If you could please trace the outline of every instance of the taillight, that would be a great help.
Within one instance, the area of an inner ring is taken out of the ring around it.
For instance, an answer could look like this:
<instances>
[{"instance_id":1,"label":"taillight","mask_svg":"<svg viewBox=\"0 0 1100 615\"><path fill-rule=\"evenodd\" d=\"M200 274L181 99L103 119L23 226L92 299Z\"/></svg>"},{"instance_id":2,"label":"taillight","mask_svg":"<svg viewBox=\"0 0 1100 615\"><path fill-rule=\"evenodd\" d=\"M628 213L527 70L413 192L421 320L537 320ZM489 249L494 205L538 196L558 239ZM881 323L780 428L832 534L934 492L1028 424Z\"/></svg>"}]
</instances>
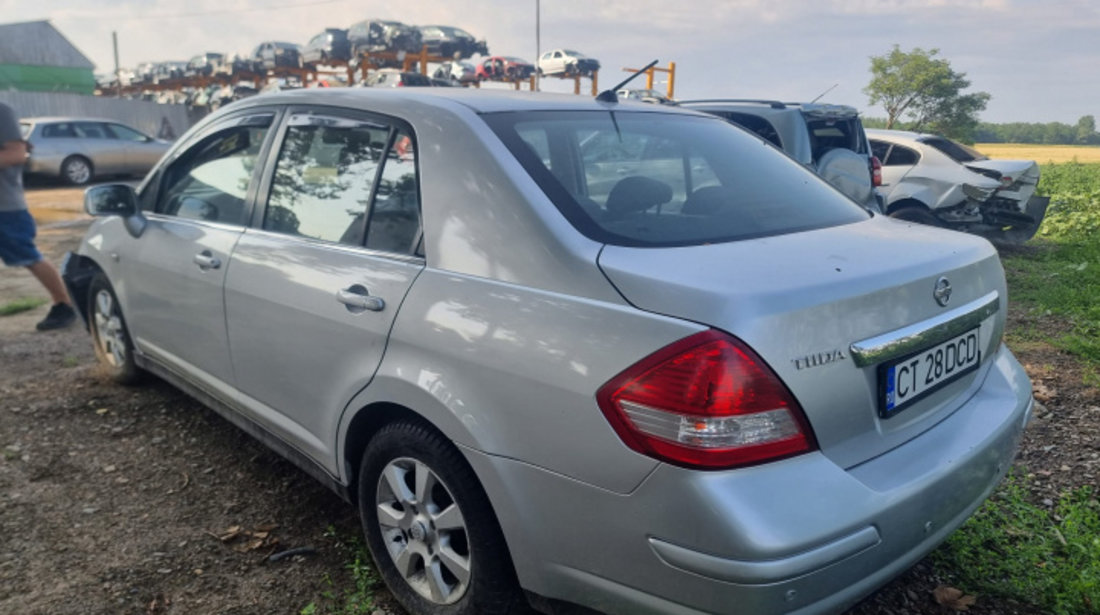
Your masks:
<instances>
[{"instance_id":1,"label":"taillight","mask_svg":"<svg viewBox=\"0 0 1100 615\"><path fill-rule=\"evenodd\" d=\"M880 160L875 156L871 156L871 165L872 183L873 187L880 187L882 184L882 165Z\"/></svg>"},{"instance_id":2,"label":"taillight","mask_svg":"<svg viewBox=\"0 0 1100 615\"><path fill-rule=\"evenodd\" d=\"M815 448L812 432L799 405L773 371L748 347L733 337L715 330L708 330L673 343L635 364L604 385L596 394L599 407L624 443L635 451L681 466L705 469L721 469L762 463L806 452Z\"/></svg>"}]
</instances>

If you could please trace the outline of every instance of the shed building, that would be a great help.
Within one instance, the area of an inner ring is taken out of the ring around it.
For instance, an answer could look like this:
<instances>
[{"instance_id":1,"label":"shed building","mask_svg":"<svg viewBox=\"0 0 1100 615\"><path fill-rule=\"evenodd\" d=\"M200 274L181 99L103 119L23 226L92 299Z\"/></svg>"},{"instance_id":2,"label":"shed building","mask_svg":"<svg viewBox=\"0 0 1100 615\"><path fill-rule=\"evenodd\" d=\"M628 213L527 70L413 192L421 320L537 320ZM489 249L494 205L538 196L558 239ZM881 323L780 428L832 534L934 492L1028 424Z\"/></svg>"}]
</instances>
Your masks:
<instances>
[{"instance_id":1,"label":"shed building","mask_svg":"<svg viewBox=\"0 0 1100 615\"><path fill-rule=\"evenodd\" d=\"M0 90L67 92L91 95L95 91L94 64L49 22L39 21L5 24L0 24Z\"/></svg>"}]
</instances>

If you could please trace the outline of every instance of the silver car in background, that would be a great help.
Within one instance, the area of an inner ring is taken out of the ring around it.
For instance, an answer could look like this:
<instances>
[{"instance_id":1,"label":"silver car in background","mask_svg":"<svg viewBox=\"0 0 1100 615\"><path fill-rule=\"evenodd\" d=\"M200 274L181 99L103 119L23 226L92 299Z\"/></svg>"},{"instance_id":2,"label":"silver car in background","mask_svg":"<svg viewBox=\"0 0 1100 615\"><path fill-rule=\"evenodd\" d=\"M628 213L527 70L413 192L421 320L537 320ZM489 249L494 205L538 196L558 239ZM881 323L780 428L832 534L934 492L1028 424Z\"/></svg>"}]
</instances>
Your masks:
<instances>
[{"instance_id":1,"label":"silver car in background","mask_svg":"<svg viewBox=\"0 0 1100 615\"><path fill-rule=\"evenodd\" d=\"M31 146L30 156L25 167L25 173L58 178L72 185L84 185L99 177L119 175L143 175L156 164L172 144L156 139L117 121L69 117L41 117L20 120L22 134Z\"/></svg>"},{"instance_id":2,"label":"silver car in background","mask_svg":"<svg viewBox=\"0 0 1100 615\"><path fill-rule=\"evenodd\" d=\"M85 206L97 219L62 269L103 365L121 383L151 372L195 396L357 505L377 571L410 613L514 613L526 600L549 613L566 603L617 614L835 613L910 567L969 517L1008 470L1032 405L1028 376L1002 342L1007 304L1005 280L996 251L982 238L899 221L864 210L792 158L720 118L670 107L562 96L438 88L361 88L286 92L239 101L208 117L184 136L137 190L118 184L89 189Z\"/></svg>"}]
</instances>

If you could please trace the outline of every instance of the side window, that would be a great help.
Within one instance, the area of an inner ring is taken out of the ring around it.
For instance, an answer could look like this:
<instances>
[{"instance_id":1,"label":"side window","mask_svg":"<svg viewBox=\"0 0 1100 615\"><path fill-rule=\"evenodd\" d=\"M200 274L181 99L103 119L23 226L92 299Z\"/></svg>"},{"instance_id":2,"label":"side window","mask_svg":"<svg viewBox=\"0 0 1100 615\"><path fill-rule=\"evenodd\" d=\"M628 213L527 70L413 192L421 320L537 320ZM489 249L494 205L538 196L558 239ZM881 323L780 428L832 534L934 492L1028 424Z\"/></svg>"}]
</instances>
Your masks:
<instances>
[{"instance_id":1,"label":"side window","mask_svg":"<svg viewBox=\"0 0 1100 615\"><path fill-rule=\"evenodd\" d=\"M77 136L72 123L58 123L56 124L50 124L43 127L42 134L43 138L76 138Z\"/></svg>"},{"instance_id":2,"label":"side window","mask_svg":"<svg viewBox=\"0 0 1100 615\"><path fill-rule=\"evenodd\" d=\"M920 157L918 152L912 149L898 145L894 145L893 149L890 151L888 159L882 163L886 166L910 166L914 165L918 162Z\"/></svg>"},{"instance_id":3,"label":"side window","mask_svg":"<svg viewBox=\"0 0 1100 615\"><path fill-rule=\"evenodd\" d=\"M418 182L416 143L406 130L397 130L383 165L370 217L366 248L402 254L414 254L420 227L420 208Z\"/></svg>"},{"instance_id":4,"label":"side window","mask_svg":"<svg viewBox=\"0 0 1100 615\"><path fill-rule=\"evenodd\" d=\"M76 125L76 131L78 135L84 138L99 139L104 139L113 138L113 136L109 135L105 129L103 124L96 122L78 122Z\"/></svg>"},{"instance_id":5,"label":"side window","mask_svg":"<svg viewBox=\"0 0 1100 615\"><path fill-rule=\"evenodd\" d=\"M263 225L265 230L352 245L361 245L369 202L379 163L389 135L389 128L381 125L334 118L317 118L305 115L292 117L280 152Z\"/></svg>"},{"instance_id":6,"label":"side window","mask_svg":"<svg viewBox=\"0 0 1100 615\"><path fill-rule=\"evenodd\" d=\"M890 148L890 144L886 142L872 140L870 143L873 155L878 158L881 163L886 164L887 156Z\"/></svg>"},{"instance_id":7,"label":"side window","mask_svg":"<svg viewBox=\"0 0 1100 615\"><path fill-rule=\"evenodd\" d=\"M144 134L125 126L118 124L105 124L106 128L115 138L127 141L140 142L144 142L149 139Z\"/></svg>"},{"instance_id":8,"label":"side window","mask_svg":"<svg viewBox=\"0 0 1100 615\"><path fill-rule=\"evenodd\" d=\"M772 144L782 149L782 143L779 134L772 124L767 120L763 118L749 114L733 112L723 112L718 114L731 122L751 132L755 133Z\"/></svg>"},{"instance_id":9,"label":"side window","mask_svg":"<svg viewBox=\"0 0 1100 615\"><path fill-rule=\"evenodd\" d=\"M156 207L156 213L183 218L234 224L243 224L247 191L257 162L258 154L270 127L264 126L236 126L218 131L204 138L184 152L165 172L159 200Z\"/></svg>"}]
</instances>

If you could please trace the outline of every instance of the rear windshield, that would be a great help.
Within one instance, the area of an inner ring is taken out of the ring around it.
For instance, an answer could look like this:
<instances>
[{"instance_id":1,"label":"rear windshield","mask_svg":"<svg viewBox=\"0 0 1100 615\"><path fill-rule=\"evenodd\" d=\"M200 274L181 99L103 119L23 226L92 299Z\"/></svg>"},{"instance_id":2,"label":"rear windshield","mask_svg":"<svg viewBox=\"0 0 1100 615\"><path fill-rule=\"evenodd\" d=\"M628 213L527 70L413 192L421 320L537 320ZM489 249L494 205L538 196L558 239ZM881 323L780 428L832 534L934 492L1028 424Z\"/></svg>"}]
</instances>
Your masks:
<instances>
[{"instance_id":1,"label":"rear windshield","mask_svg":"<svg viewBox=\"0 0 1100 615\"><path fill-rule=\"evenodd\" d=\"M989 158L970 147L942 137L927 137L920 139L921 142L938 150L957 162L961 163L985 160Z\"/></svg>"},{"instance_id":2,"label":"rear windshield","mask_svg":"<svg viewBox=\"0 0 1100 615\"><path fill-rule=\"evenodd\" d=\"M698 245L788 233L852 223L866 219L869 214L798 163L744 131L720 119L656 113L587 111L579 112L501 113L482 116L540 187L577 229L592 239L608 244L630 246L671 246Z\"/></svg>"}]
</instances>

